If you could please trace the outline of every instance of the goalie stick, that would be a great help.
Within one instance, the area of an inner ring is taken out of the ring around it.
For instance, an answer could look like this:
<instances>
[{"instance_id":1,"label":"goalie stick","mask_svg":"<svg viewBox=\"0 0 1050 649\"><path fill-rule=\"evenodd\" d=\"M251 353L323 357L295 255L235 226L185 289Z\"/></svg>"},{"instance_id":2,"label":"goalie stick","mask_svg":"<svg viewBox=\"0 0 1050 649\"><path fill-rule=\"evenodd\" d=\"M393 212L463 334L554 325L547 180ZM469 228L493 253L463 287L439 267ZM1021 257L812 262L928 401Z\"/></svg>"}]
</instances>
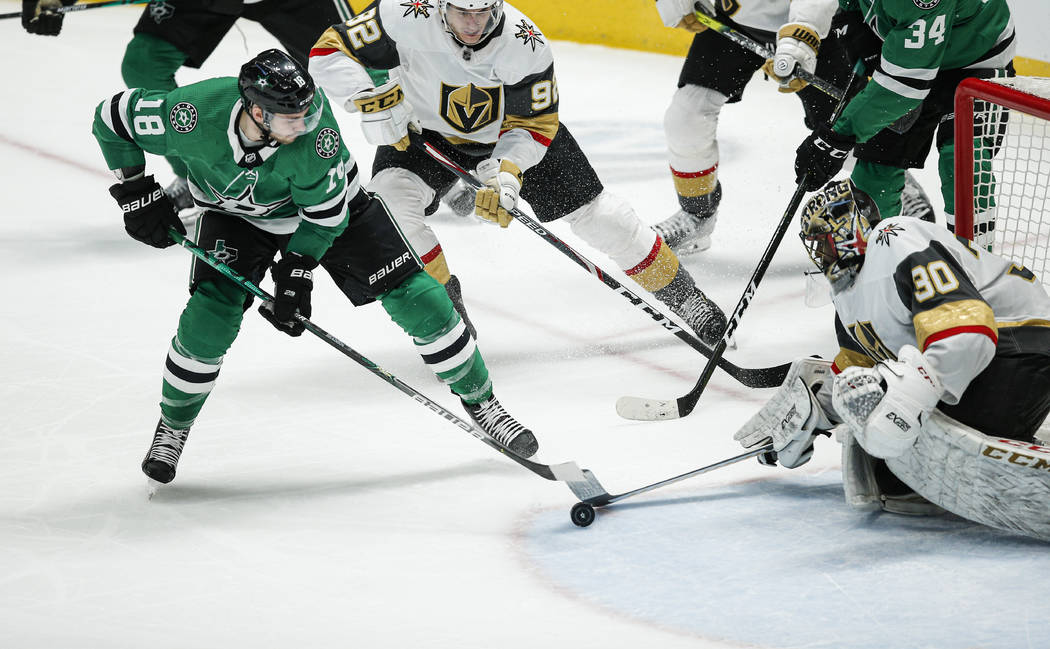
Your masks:
<instances>
[{"instance_id":1,"label":"goalie stick","mask_svg":"<svg viewBox=\"0 0 1050 649\"><path fill-rule=\"evenodd\" d=\"M459 417L413 388L391 373L385 370L317 325L297 312L293 315L308 331L414 400L538 476L548 480L565 482L579 499L601 487L591 471L580 469L574 461L552 465L542 464L522 457L503 447ZM274 301L271 295L201 248L173 229L169 229L169 234L174 241L198 258L235 283L243 290L268 303Z\"/></svg>"},{"instance_id":2,"label":"goalie stick","mask_svg":"<svg viewBox=\"0 0 1050 649\"><path fill-rule=\"evenodd\" d=\"M697 338L680 327L661 312L590 261L535 220L517 208L508 211L515 219L521 222L531 231L545 240L608 287L647 314L669 332L709 359L713 357L712 350ZM718 353L717 366L746 387L759 388L779 386L786 376L790 363L770 367L754 368L744 368L727 361ZM458 176L470 187L476 190L482 188L480 181L438 150L429 142L413 134L412 141L438 162Z\"/></svg>"},{"instance_id":3,"label":"goalie stick","mask_svg":"<svg viewBox=\"0 0 1050 649\"><path fill-rule=\"evenodd\" d=\"M114 0L114 1L91 4L77 4L66 6L56 7L50 11L63 14L85 10L125 5L147 4L150 0ZM0 14L0 19L20 18L23 15L21 11Z\"/></svg>"},{"instance_id":4,"label":"goalie stick","mask_svg":"<svg viewBox=\"0 0 1050 649\"><path fill-rule=\"evenodd\" d=\"M581 500L571 508L570 514L572 522L579 527L587 527L594 521L595 515L594 508L606 506L699 475L755 457L768 452L772 452L773 447L771 443L747 451L741 454L674 477L646 485L624 493L612 494L605 490L589 470L583 470L583 474L590 479L591 491L582 491L572 490Z\"/></svg>"},{"instance_id":5,"label":"goalie stick","mask_svg":"<svg viewBox=\"0 0 1050 649\"><path fill-rule=\"evenodd\" d=\"M744 312L750 303L804 196L808 177L806 172L799 182L790 201L747 286L727 323L725 331L694 387L685 395L674 400L661 400L630 396L624 396L617 400L616 408L618 415L628 419L648 421L675 419L687 416L694 410L714 371L715 360L720 360ZM843 94L828 121L830 125L838 118L848 101L847 94ZM847 84L847 92L857 75L854 70ZM787 369L781 379L786 378Z\"/></svg>"}]
</instances>

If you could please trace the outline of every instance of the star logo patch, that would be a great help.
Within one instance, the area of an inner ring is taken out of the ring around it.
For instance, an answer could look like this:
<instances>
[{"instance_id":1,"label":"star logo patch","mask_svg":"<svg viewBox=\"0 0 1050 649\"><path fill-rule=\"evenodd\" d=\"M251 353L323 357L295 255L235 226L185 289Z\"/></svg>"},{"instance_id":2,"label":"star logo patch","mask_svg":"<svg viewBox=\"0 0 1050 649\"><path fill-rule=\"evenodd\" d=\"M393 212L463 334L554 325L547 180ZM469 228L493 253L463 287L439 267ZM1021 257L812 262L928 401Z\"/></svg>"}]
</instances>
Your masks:
<instances>
[{"instance_id":1,"label":"star logo patch","mask_svg":"<svg viewBox=\"0 0 1050 649\"><path fill-rule=\"evenodd\" d=\"M877 236L876 243L888 246L891 242L891 237L896 237L904 230L903 226L895 224L888 224L880 229Z\"/></svg>"},{"instance_id":2,"label":"star logo patch","mask_svg":"<svg viewBox=\"0 0 1050 649\"><path fill-rule=\"evenodd\" d=\"M402 17L408 17L411 13L413 18L417 18L421 16L425 18L430 18L430 12L433 8L429 0L408 0L408 1L400 3L400 6L407 8Z\"/></svg>"},{"instance_id":3,"label":"star logo patch","mask_svg":"<svg viewBox=\"0 0 1050 649\"><path fill-rule=\"evenodd\" d=\"M537 44L543 45L545 42L542 37L541 32L523 18L515 27L519 30L515 34L515 38L519 38L523 40L524 44L531 46L532 51L536 50Z\"/></svg>"},{"instance_id":4,"label":"star logo patch","mask_svg":"<svg viewBox=\"0 0 1050 649\"><path fill-rule=\"evenodd\" d=\"M197 124L198 116L197 110L193 104L186 102L178 102L172 109L169 114L169 120L173 128L180 133L187 133L193 130Z\"/></svg>"},{"instance_id":5,"label":"star logo patch","mask_svg":"<svg viewBox=\"0 0 1050 649\"><path fill-rule=\"evenodd\" d=\"M331 128L325 127L318 134L315 141L315 151L321 158L328 159L332 158L338 153L340 145L340 136L338 132Z\"/></svg>"}]
</instances>

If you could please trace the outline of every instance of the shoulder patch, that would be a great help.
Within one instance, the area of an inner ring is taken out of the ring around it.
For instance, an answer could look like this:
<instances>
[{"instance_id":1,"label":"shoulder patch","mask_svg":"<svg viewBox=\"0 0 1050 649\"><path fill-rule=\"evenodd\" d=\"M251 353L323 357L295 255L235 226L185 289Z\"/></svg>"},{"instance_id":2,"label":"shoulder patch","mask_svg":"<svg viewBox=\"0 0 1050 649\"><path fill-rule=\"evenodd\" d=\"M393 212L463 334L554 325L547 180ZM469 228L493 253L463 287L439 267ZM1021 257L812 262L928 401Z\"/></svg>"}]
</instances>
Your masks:
<instances>
[{"instance_id":1,"label":"shoulder patch","mask_svg":"<svg viewBox=\"0 0 1050 649\"><path fill-rule=\"evenodd\" d=\"M338 132L331 128L325 127L318 134L315 141L315 151L321 158L328 159L332 158L338 153L340 146L340 136Z\"/></svg>"},{"instance_id":2,"label":"shoulder patch","mask_svg":"<svg viewBox=\"0 0 1050 649\"><path fill-rule=\"evenodd\" d=\"M878 229L876 244L879 244L889 246L893 237L897 237L900 233L904 231L904 227L898 224L886 224L886 225Z\"/></svg>"},{"instance_id":3,"label":"shoulder patch","mask_svg":"<svg viewBox=\"0 0 1050 649\"><path fill-rule=\"evenodd\" d=\"M178 102L171 110L169 114L169 120L173 128L179 133L188 133L194 129L197 124L198 118L198 112L194 105L188 102Z\"/></svg>"},{"instance_id":4,"label":"shoulder patch","mask_svg":"<svg viewBox=\"0 0 1050 649\"><path fill-rule=\"evenodd\" d=\"M426 18L430 18L430 11L435 9L429 0L408 0L399 4L406 9L402 17L407 17L411 14L413 18L417 18L421 17Z\"/></svg>"},{"instance_id":5,"label":"shoulder patch","mask_svg":"<svg viewBox=\"0 0 1050 649\"><path fill-rule=\"evenodd\" d=\"M939 4L940 0L913 0L914 4L920 9L927 10L935 8Z\"/></svg>"},{"instance_id":6,"label":"shoulder patch","mask_svg":"<svg viewBox=\"0 0 1050 649\"><path fill-rule=\"evenodd\" d=\"M539 30L534 25L529 24L523 17L515 27L518 31L515 34L515 39L519 38L523 40L523 44L531 46L532 51L536 50L537 44L542 45L545 43Z\"/></svg>"}]
</instances>

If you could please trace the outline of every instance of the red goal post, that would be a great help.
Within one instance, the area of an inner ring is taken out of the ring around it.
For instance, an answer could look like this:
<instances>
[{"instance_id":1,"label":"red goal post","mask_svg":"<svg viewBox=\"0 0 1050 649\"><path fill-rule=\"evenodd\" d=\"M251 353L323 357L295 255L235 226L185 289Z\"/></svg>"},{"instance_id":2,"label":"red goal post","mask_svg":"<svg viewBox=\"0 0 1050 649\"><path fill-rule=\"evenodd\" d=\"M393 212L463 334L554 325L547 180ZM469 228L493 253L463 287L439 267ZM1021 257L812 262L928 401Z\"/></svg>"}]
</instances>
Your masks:
<instances>
[{"instance_id":1,"label":"red goal post","mask_svg":"<svg viewBox=\"0 0 1050 649\"><path fill-rule=\"evenodd\" d=\"M957 234L993 247L995 252L1023 263L1040 277L1045 284L1050 283L1050 112L1050 78L1030 77L1013 77L997 79L965 79L958 87L955 98L955 225Z\"/></svg>"}]
</instances>

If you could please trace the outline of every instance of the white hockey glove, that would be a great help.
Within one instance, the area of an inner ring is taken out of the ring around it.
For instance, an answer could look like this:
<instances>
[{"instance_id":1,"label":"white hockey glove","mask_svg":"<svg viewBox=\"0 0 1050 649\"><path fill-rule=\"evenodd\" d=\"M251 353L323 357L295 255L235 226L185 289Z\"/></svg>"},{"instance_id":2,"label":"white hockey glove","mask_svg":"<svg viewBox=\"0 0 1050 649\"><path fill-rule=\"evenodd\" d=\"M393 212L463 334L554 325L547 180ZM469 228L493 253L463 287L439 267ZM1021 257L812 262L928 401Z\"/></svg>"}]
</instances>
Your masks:
<instances>
[{"instance_id":1,"label":"white hockey glove","mask_svg":"<svg viewBox=\"0 0 1050 649\"><path fill-rule=\"evenodd\" d=\"M691 32L698 33L706 30L707 26L697 20L694 14L694 9L707 9L706 13L714 14L713 9L705 6L711 3L695 2L691 0L656 0L656 7L662 21L667 27L681 28Z\"/></svg>"},{"instance_id":2,"label":"white hockey glove","mask_svg":"<svg viewBox=\"0 0 1050 649\"><path fill-rule=\"evenodd\" d=\"M816 398L816 394L826 382L832 379L831 362L816 358L804 358L794 361L780 389L733 437L744 447L749 448L767 443L771 440L779 461L785 468L797 468L812 458L814 437L835 426Z\"/></svg>"},{"instance_id":3,"label":"white hockey glove","mask_svg":"<svg viewBox=\"0 0 1050 649\"><path fill-rule=\"evenodd\" d=\"M884 459L898 457L910 448L915 441L928 414L934 409L944 392L941 382L920 351L907 344L899 352L897 361L884 361L872 368L849 367L836 377L833 389L833 405L835 410L852 429L859 444L871 455Z\"/></svg>"},{"instance_id":4,"label":"white hockey glove","mask_svg":"<svg viewBox=\"0 0 1050 649\"><path fill-rule=\"evenodd\" d=\"M509 211L516 206L522 183L522 172L516 164L507 159L488 158L477 165L476 174L485 187L478 190L475 197L475 213L481 218L498 224L505 229L513 219Z\"/></svg>"},{"instance_id":5,"label":"white hockey glove","mask_svg":"<svg viewBox=\"0 0 1050 649\"><path fill-rule=\"evenodd\" d=\"M422 132L419 123L413 116L412 109L404 97L403 90L396 81L390 81L378 87L354 94L350 99L354 107L361 112L361 125L365 138L370 144L394 146L399 151L406 151L410 143L408 134L410 129L416 132Z\"/></svg>"},{"instance_id":6,"label":"white hockey glove","mask_svg":"<svg viewBox=\"0 0 1050 649\"><path fill-rule=\"evenodd\" d=\"M800 91L808 83L795 77L797 69L801 69L811 74L815 72L817 55L821 42L815 28L805 23L790 23L781 27L777 35L775 55L763 64L762 70L780 84L779 92L790 93Z\"/></svg>"}]
</instances>

